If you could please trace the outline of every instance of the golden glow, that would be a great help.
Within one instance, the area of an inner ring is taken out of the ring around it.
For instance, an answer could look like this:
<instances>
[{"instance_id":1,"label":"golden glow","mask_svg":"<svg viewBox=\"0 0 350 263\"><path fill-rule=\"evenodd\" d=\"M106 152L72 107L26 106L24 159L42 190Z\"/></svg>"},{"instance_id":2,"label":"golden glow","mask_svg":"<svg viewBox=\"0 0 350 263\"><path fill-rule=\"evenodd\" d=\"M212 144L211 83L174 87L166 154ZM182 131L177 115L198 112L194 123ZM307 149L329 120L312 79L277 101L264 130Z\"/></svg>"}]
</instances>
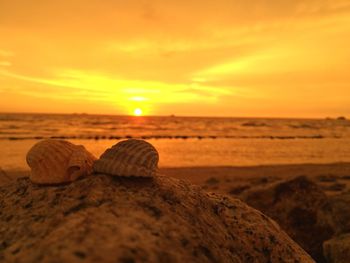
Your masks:
<instances>
[{"instance_id":1,"label":"golden glow","mask_svg":"<svg viewBox=\"0 0 350 263\"><path fill-rule=\"evenodd\" d=\"M269 116L324 117L350 114L350 76L349 72L350 64L350 2L346 0L292 1L272 1L218 0L213 3L191 0L185 2L173 1L105 1L99 2L88 0L31 3L25 0L2 1L0 11L0 112L79 112L134 115L134 109L142 109L143 115Z\"/></svg>"},{"instance_id":2,"label":"golden glow","mask_svg":"<svg viewBox=\"0 0 350 263\"><path fill-rule=\"evenodd\" d=\"M149 99L143 97L137 96L135 97L130 98L130 100L135 101L140 101L138 102L142 101L145 101Z\"/></svg>"},{"instance_id":3,"label":"golden glow","mask_svg":"<svg viewBox=\"0 0 350 263\"><path fill-rule=\"evenodd\" d=\"M142 110L140 108L136 108L134 111L134 115L137 116L141 116L142 114Z\"/></svg>"}]
</instances>

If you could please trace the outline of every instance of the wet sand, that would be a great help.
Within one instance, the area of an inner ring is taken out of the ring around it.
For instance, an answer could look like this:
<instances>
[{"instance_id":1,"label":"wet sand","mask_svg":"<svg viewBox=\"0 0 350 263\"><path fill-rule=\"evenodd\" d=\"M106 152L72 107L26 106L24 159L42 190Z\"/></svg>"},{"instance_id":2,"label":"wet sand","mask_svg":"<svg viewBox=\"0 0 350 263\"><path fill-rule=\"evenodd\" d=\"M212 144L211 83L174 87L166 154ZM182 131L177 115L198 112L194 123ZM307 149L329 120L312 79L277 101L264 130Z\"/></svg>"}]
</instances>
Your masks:
<instances>
[{"instance_id":1,"label":"wet sand","mask_svg":"<svg viewBox=\"0 0 350 263\"><path fill-rule=\"evenodd\" d=\"M265 186L271 183L282 181L295 177L304 175L310 178L318 184L328 195L332 195L350 191L350 163L333 163L331 164L306 164L284 165L273 165L253 166L231 167L227 166L223 167L187 167L165 168L160 168L160 174L188 181L193 184L202 186L205 190L227 194L234 196L238 196L245 191L254 187L261 186ZM7 177L1 176L0 183L8 180L8 178L15 179L15 178L28 176L29 171L5 171Z\"/></svg>"},{"instance_id":2,"label":"wet sand","mask_svg":"<svg viewBox=\"0 0 350 263\"><path fill-rule=\"evenodd\" d=\"M160 170L162 174L189 181L194 184L200 185L207 190L237 196L243 192L254 187L263 186L280 181L284 181L297 176L306 176L310 178L319 185L329 195L338 194L342 192L350 191L350 163L333 163L331 164L306 164L284 165L271 165L257 166L235 167L204 167L164 168Z\"/></svg>"}]
</instances>

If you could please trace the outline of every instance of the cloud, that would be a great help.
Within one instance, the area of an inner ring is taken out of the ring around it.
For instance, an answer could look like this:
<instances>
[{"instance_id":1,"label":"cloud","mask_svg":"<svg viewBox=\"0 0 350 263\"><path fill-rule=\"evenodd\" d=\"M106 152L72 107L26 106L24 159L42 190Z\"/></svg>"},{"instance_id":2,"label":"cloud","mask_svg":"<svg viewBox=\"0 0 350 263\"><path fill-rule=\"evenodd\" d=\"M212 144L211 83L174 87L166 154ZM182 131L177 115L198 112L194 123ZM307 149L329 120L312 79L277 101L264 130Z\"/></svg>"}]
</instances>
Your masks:
<instances>
[{"instance_id":1,"label":"cloud","mask_svg":"<svg viewBox=\"0 0 350 263\"><path fill-rule=\"evenodd\" d=\"M14 53L10 51L5 50L1 50L0 48L0 57L10 57L14 56Z\"/></svg>"},{"instance_id":2,"label":"cloud","mask_svg":"<svg viewBox=\"0 0 350 263\"><path fill-rule=\"evenodd\" d=\"M7 67L12 65L12 63L8 61L0 61L0 68L2 66Z\"/></svg>"},{"instance_id":3,"label":"cloud","mask_svg":"<svg viewBox=\"0 0 350 263\"><path fill-rule=\"evenodd\" d=\"M94 72L88 72L73 70L65 70L59 71L50 78L44 78L19 75L5 70L1 70L0 75L26 82L42 84L47 86L47 93L51 93L49 87L57 87L51 91L52 97L57 95L69 97L85 94L87 100L91 100L113 102L117 101L123 104L132 98L139 97L146 98L143 100L156 104L159 102L163 103L184 102L189 103L198 101L209 102L216 100L221 96L232 93L224 87L217 87L213 88L200 84L176 84L153 81L142 81L122 79L116 79L110 76ZM35 92L26 92L26 94L35 94ZM39 96L43 96L42 91L39 91Z\"/></svg>"},{"instance_id":4,"label":"cloud","mask_svg":"<svg viewBox=\"0 0 350 263\"><path fill-rule=\"evenodd\" d=\"M291 106L287 99L314 94L318 88L324 94L339 98L334 94L347 93L344 88L350 85L350 77L346 72L350 65L350 38L348 34L350 27L350 2L345 0L308 0L265 1L221 0L209 3L197 0L183 1L110 0L42 1L34 3L22 0L1 1L0 8L0 35L8 37L1 39L0 54L0 89L9 88L30 96L52 96L63 100L80 99L113 105L133 101L133 97L146 98L142 103L176 105L186 103L196 108L200 105L216 105L230 116L233 97L243 102L235 103L245 109L256 108L259 100L280 107L280 100ZM321 109L324 102L321 98L316 98L314 107ZM274 104L269 98L274 98Z\"/></svg>"}]
</instances>

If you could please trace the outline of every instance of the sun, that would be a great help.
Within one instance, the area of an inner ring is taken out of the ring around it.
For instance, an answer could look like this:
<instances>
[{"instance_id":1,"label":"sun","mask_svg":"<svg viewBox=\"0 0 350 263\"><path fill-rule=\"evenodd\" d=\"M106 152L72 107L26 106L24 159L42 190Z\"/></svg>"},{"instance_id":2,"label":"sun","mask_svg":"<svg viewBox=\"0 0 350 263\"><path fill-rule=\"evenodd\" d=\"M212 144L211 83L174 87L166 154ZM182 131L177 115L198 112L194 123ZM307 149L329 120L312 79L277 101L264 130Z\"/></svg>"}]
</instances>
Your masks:
<instances>
[{"instance_id":1,"label":"sun","mask_svg":"<svg viewBox=\"0 0 350 263\"><path fill-rule=\"evenodd\" d=\"M136 108L134 111L134 115L137 116L141 116L143 112L142 111L140 108Z\"/></svg>"}]
</instances>

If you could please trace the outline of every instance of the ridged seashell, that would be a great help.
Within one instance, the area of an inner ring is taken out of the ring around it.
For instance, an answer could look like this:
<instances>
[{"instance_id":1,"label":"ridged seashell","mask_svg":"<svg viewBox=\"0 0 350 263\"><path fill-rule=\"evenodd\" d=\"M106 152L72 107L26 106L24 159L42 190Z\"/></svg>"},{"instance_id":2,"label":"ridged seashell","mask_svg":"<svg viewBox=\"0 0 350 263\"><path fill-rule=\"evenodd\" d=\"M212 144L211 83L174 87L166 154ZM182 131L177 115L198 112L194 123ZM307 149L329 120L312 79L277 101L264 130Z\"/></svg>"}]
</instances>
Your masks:
<instances>
[{"instance_id":1,"label":"ridged seashell","mask_svg":"<svg viewBox=\"0 0 350 263\"><path fill-rule=\"evenodd\" d=\"M131 139L129 140L121 141L112 147L106 150L97 161L95 161L93 168L95 173L100 173L112 175L117 176L127 176L150 177L154 176L158 168L159 155L157 151L151 144L147 142L142 140Z\"/></svg>"},{"instance_id":2,"label":"ridged seashell","mask_svg":"<svg viewBox=\"0 0 350 263\"><path fill-rule=\"evenodd\" d=\"M84 146L79 145L75 145L67 141L48 139L39 142L32 147L27 154L26 160L31 169L30 181L39 184L57 184L71 182L82 176L84 176L92 173L92 168L93 164L96 159L93 155L86 150Z\"/></svg>"}]
</instances>

